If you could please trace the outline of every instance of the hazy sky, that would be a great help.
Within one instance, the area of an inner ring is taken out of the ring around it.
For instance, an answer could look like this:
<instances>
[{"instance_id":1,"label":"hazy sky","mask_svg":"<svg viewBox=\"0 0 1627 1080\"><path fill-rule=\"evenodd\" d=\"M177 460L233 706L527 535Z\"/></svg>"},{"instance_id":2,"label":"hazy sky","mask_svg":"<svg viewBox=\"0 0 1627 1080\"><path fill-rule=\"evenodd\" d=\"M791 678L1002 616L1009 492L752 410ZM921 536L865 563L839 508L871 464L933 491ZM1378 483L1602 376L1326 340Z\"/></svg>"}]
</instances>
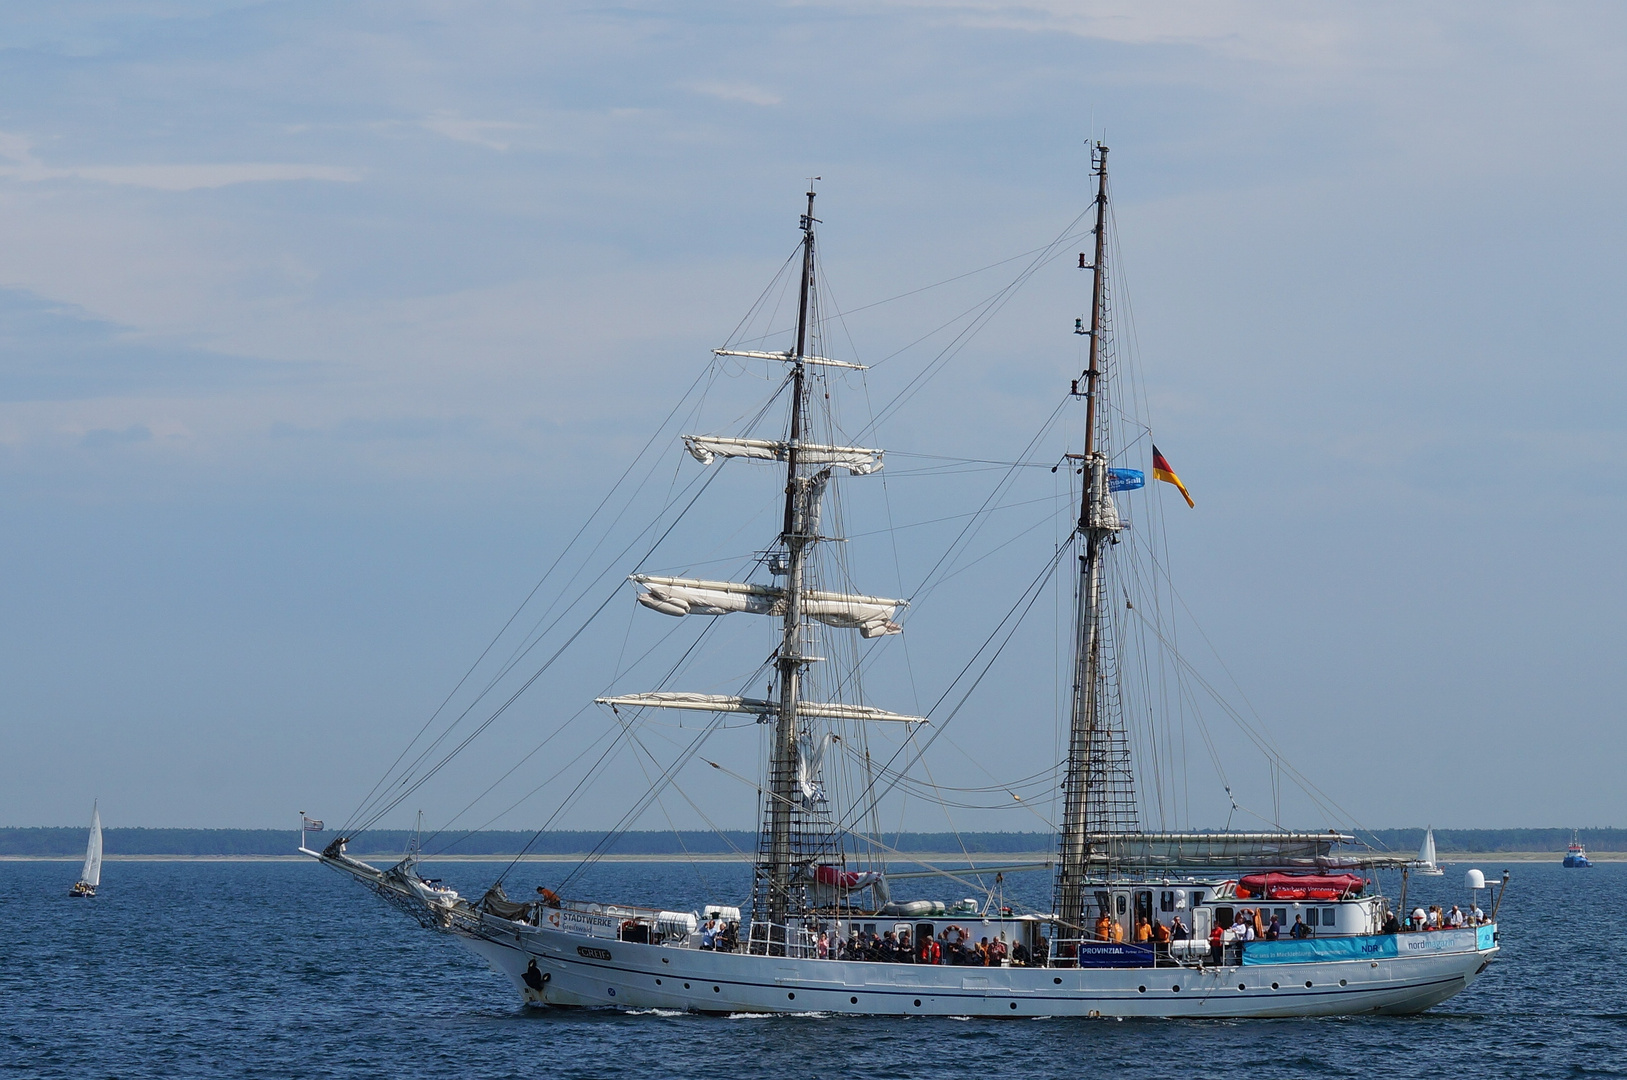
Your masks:
<instances>
[{"instance_id":1,"label":"hazy sky","mask_svg":"<svg viewBox=\"0 0 1627 1080\"><path fill-rule=\"evenodd\" d=\"M342 818L449 689L789 254L805 177L822 175L823 258L836 306L853 308L1039 248L1086 207L1086 138L1112 145L1120 244L1157 437L1199 500L1166 513L1177 584L1263 721L1297 766L1367 826L1622 825L1626 491L1622 190L1627 190L1627 14L1609 4L937 3L849 4L193 3L11 5L0 21L0 581L0 824L76 824L99 796L107 825L285 826L298 808ZM1075 372L1084 279L1060 264L977 338L881 435L892 449L1001 458L1017 453ZM1003 715L992 699L981 721L956 721L957 752L1013 778L1044 767L1053 716ZM854 349L884 355L960 309L936 292L853 321ZM626 802L613 784L558 824L606 826ZM935 504L900 472L889 495L908 521ZM877 401L918 372L928 352L874 373ZM963 660L912 658L922 698ZM535 745L520 716L485 764ZM1035 819L971 815L971 827L1037 828ZM749 824L752 800L735 792L724 825ZM1248 758L1242 738L1215 727L1221 749ZM462 807L455 790L429 801L431 814ZM501 823L538 823L526 805Z\"/></svg>"}]
</instances>

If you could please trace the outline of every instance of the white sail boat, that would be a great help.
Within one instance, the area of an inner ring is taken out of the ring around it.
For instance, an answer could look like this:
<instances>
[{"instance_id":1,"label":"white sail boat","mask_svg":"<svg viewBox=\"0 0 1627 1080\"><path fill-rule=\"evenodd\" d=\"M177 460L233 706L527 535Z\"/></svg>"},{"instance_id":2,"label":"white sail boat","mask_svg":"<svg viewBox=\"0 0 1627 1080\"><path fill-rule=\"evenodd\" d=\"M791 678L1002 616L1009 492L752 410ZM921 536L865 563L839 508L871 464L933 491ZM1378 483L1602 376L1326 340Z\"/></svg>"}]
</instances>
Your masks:
<instances>
[{"instance_id":1,"label":"white sail boat","mask_svg":"<svg viewBox=\"0 0 1627 1080\"><path fill-rule=\"evenodd\" d=\"M93 811L90 826L85 859L79 879L72 887L69 893L70 897L94 897L100 880L103 850L102 832L99 814L99 804L93 801Z\"/></svg>"},{"instance_id":2,"label":"white sail boat","mask_svg":"<svg viewBox=\"0 0 1627 1080\"><path fill-rule=\"evenodd\" d=\"M691 913L538 889L539 900L511 902L499 881L476 901L421 877L415 855L383 871L347 854L347 845L420 787L548 670L550 658L471 734L452 733L469 709L384 778L330 845L307 854L359 881L430 929L446 932L510 979L525 1002L558 1006L905 1015L1234 1017L1420 1012L1464 990L1498 953L1496 925L1406 934L1365 871L1406 868L1413 860L1361 848L1343 831L1154 832L1140 828L1118 661L1134 606L1117 598L1135 582L1115 568L1130 526L1114 497L1143 487L1144 472L1119 467L1107 285L1107 147L1094 147L1093 252L1078 256L1092 280L1085 369L1064 400L1082 403L1082 451L1057 457L1072 485L1064 542L1049 558L1041 582L1060 572L1073 589L1069 705L1062 759L1042 779L1048 792L1063 783L1051 904L1027 911L994 900L957 904L893 898L898 855L860 823L912 766L876 765L868 751L851 753L861 782L835 791L833 763L869 733L940 731L954 713L900 714L864 701L855 657L899 634L906 602L850 589L828 506L838 486L881 471L884 451L850 444L833 418L832 395L863 367L821 355L812 190L800 226L800 281L795 329L784 351L725 347L716 354L785 366L773 400L785 408L783 427L685 436L682 447L712 475L736 458L784 485L776 537L754 566L767 583L645 573L641 564L628 567L641 605L674 618L751 614L774 620L772 656L732 694L664 686L597 697L611 731L636 733L646 717L671 709L712 718L675 761L659 763L648 792L627 800L629 823L667 791L707 737L742 715L763 725L766 761L760 786L761 826L750 895ZM1152 449L1155 478L1168 468Z\"/></svg>"},{"instance_id":3,"label":"white sail boat","mask_svg":"<svg viewBox=\"0 0 1627 1080\"><path fill-rule=\"evenodd\" d=\"M1432 827L1427 828L1416 861L1415 871L1419 874L1426 876L1444 876L1444 871L1437 865L1436 856L1436 847Z\"/></svg>"}]
</instances>

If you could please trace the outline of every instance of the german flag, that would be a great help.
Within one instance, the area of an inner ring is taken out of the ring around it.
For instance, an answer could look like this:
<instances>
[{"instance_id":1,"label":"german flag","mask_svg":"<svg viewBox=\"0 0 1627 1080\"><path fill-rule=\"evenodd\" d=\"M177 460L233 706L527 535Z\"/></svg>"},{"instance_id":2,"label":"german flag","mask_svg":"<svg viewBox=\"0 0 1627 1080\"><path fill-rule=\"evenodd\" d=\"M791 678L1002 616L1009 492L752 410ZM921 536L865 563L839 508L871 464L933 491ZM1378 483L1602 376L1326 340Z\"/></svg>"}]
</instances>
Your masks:
<instances>
[{"instance_id":1,"label":"german flag","mask_svg":"<svg viewBox=\"0 0 1627 1080\"><path fill-rule=\"evenodd\" d=\"M1188 490L1170 466L1154 444L1152 448L1152 462L1154 479L1174 485L1180 492L1190 508L1195 508L1195 504Z\"/></svg>"}]
</instances>

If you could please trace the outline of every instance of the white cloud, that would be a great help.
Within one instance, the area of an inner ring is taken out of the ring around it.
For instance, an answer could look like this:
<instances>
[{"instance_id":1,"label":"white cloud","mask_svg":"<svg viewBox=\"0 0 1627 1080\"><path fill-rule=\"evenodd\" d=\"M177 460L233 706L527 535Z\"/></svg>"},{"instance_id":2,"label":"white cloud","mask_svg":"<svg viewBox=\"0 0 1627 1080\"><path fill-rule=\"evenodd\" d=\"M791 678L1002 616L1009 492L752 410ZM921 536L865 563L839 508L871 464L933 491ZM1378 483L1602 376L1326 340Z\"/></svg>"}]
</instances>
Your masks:
<instances>
[{"instance_id":1,"label":"white cloud","mask_svg":"<svg viewBox=\"0 0 1627 1080\"><path fill-rule=\"evenodd\" d=\"M527 126L516 122L467 119L447 110L437 110L423 120L422 125L426 130L452 140L469 143L498 151L505 151L510 148L511 142L493 136L522 129Z\"/></svg>"},{"instance_id":2,"label":"white cloud","mask_svg":"<svg viewBox=\"0 0 1627 1080\"><path fill-rule=\"evenodd\" d=\"M0 177L25 182L38 182L61 179L79 179L169 191L183 191L223 187L243 183L304 180L339 182L360 182L362 171L350 167L306 164L242 163L132 165L50 166L40 161L33 153L31 140L12 133L0 132L0 157L12 161L11 165L0 165Z\"/></svg>"},{"instance_id":3,"label":"white cloud","mask_svg":"<svg viewBox=\"0 0 1627 1080\"><path fill-rule=\"evenodd\" d=\"M688 84L688 88L694 92L722 100L766 107L779 105L783 100L781 96L761 87L749 83L733 82L705 81Z\"/></svg>"}]
</instances>

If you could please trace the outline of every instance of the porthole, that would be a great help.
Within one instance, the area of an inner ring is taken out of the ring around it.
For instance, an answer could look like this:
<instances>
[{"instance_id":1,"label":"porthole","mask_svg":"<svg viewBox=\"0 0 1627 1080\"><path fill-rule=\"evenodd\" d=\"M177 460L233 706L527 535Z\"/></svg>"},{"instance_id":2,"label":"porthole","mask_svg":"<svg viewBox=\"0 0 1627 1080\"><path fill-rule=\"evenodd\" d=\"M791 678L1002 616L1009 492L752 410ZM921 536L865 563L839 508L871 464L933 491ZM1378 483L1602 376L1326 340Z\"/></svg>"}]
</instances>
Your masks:
<instances>
[{"instance_id":1,"label":"porthole","mask_svg":"<svg viewBox=\"0 0 1627 1080\"><path fill-rule=\"evenodd\" d=\"M1059 977L1053 977L1053 983L1059 985L1062 983L1062 979Z\"/></svg>"},{"instance_id":2,"label":"porthole","mask_svg":"<svg viewBox=\"0 0 1627 1080\"><path fill-rule=\"evenodd\" d=\"M1342 978L1339 983L1340 986L1347 986L1347 980Z\"/></svg>"},{"instance_id":3,"label":"porthole","mask_svg":"<svg viewBox=\"0 0 1627 1080\"><path fill-rule=\"evenodd\" d=\"M1017 1009L1017 1002L1011 1002L1009 1007L1013 1010Z\"/></svg>"},{"instance_id":4,"label":"porthole","mask_svg":"<svg viewBox=\"0 0 1627 1080\"><path fill-rule=\"evenodd\" d=\"M1138 987L1138 993L1145 993L1147 989L1145 985L1143 985Z\"/></svg>"},{"instance_id":5,"label":"porthole","mask_svg":"<svg viewBox=\"0 0 1627 1080\"><path fill-rule=\"evenodd\" d=\"M656 978L655 981L656 985L662 985L662 981L660 978Z\"/></svg>"},{"instance_id":6,"label":"porthole","mask_svg":"<svg viewBox=\"0 0 1627 1080\"><path fill-rule=\"evenodd\" d=\"M1313 984L1311 980L1307 980L1305 984L1306 988L1312 988Z\"/></svg>"},{"instance_id":7,"label":"porthole","mask_svg":"<svg viewBox=\"0 0 1627 1080\"><path fill-rule=\"evenodd\" d=\"M850 1004L857 1004L858 1000L859 999L855 996L850 997Z\"/></svg>"},{"instance_id":8,"label":"porthole","mask_svg":"<svg viewBox=\"0 0 1627 1080\"><path fill-rule=\"evenodd\" d=\"M1246 984L1238 984L1238 991L1246 991Z\"/></svg>"},{"instance_id":9,"label":"porthole","mask_svg":"<svg viewBox=\"0 0 1627 1080\"><path fill-rule=\"evenodd\" d=\"M613 988L608 988L607 990L608 996L613 997L616 995L616 990Z\"/></svg>"},{"instance_id":10,"label":"porthole","mask_svg":"<svg viewBox=\"0 0 1627 1080\"><path fill-rule=\"evenodd\" d=\"M670 959L665 957L662 958L662 963L666 964L670 963Z\"/></svg>"},{"instance_id":11,"label":"porthole","mask_svg":"<svg viewBox=\"0 0 1627 1080\"><path fill-rule=\"evenodd\" d=\"M1270 987L1274 990L1279 989L1279 985L1277 982L1273 982Z\"/></svg>"},{"instance_id":12,"label":"porthole","mask_svg":"<svg viewBox=\"0 0 1627 1080\"><path fill-rule=\"evenodd\" d=\"M1179 984L1172 985L1172 992L1176 993L1180 992L1181 988Z\"/></svg>"},{"instance_id":13,"label":"porthole","mask_svg":"<svg viewBox=\"0 0 1627 1080\"><path fill-rule=\"evenodd\" d=\"M683 985L685 990L690 989L690 983L684 983Z\"/></svg>"},{"instance_id":14,"label":"porthole","mask_svg":"<svg viewBox=\"0 0 1627 1080\"><path fill-rule=\"evenodd\" d=\"M922 1003L920 999L915 999L913 1004L917 1007L920 1007Z\"/></svg>"},{"instance_id":15,"label":"porthole","mask_svg":"<svg viewBox=\"0 0 1627 1080\"><path fill-rule=\"evenodd\" d=\"M788 999L794 999L795 997L794 992L788 992Z\"/></svg>"},{"instance_id":16,"label":"porthole","mask_svg":"<svg viewBox=\"0 0 1627 1080\"><path fill-rule=\"evenodd\" d=\"M720 988L719 986L715 986L713 987L714 993L720 993Z\"/></svg>"}]
</instances>

